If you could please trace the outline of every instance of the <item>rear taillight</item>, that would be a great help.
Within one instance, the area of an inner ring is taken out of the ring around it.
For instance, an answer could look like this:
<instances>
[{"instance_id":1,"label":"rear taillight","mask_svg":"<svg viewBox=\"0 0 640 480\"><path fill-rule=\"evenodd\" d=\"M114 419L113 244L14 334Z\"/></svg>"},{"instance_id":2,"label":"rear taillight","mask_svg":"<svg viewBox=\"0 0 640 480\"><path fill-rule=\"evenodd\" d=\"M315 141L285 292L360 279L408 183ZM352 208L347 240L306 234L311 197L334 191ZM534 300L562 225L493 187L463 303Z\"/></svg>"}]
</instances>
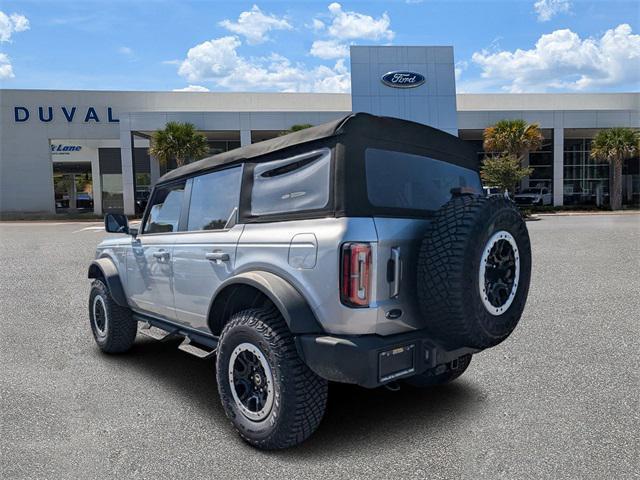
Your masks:
<instances>
[{"instance_id":1,"label":"rear taillight","mask_svg":"<svg viewBox=\"0 0 640 480\"><path fill-rule=\"evenodd\" d=\"M361 307L366 307L370 304L371 284L371 265L372 261L371 250L371 245L367 243L347 243L342 246L341 263L341 281L340 285L341 301L348 306Z\"/></svg>"}]
</instances>

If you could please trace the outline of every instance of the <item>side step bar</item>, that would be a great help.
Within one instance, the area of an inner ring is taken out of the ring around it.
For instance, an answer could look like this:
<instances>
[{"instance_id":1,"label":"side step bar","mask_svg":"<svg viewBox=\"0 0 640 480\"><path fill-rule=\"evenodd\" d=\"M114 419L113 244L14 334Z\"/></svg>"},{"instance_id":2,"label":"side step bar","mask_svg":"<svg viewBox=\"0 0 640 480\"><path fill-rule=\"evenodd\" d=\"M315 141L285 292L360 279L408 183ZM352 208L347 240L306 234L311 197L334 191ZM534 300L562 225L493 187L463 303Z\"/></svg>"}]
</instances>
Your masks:
<instances>
[{"instance_id":1,"label":"side step bar","mask_svg":"<svg viewBox=\"0 0 640 480\"><path fill-rule=\"evenodd\" d=\"M146 322L141 324L139 330L138 328L139 333L146 336L154 339L158 341L164 341L173 339L179 337L172 331L167 331L160 328L152 325L148 322Z\"/></svg>"},{"instance_id":2,"label":"side step bar","mask_svg":"<svg viewBox=\"0 0 640 480\"><path fill-rule=\"evenodd\" d=\"M178 347L178 349L202 359L206 359L210 358L215 355L217 349L207 350L201 347L192 344L189 337L185 337L182 343Z\"/></svg>"},{"instance_id":3,"label":"side step bar","mask_svg":"<svg viewBox=\"0 0 640 480\"><path fill-rule=\"evenodd\" d=\"M218 338L201 331L194 330L189 328L166 321L135 313L133 314L134 319L141 323L139 333L159 341L165 341L173 339L182 338L183 340L178 349L202 359L207 359L212 357L216 353L218 344Z\"/></svg>"}]
</instances>

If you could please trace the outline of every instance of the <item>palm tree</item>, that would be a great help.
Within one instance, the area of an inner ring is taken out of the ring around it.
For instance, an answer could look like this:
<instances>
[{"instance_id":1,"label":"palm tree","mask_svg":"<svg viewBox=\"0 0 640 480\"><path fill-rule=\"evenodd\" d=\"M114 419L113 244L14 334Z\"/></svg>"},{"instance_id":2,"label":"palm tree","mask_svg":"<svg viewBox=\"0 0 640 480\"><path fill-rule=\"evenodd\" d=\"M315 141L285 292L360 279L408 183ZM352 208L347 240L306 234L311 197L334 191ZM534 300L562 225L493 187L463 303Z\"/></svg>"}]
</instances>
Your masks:
<instances>
[{"instance_id":1,"label":"palm tree","mask_svg":"<svg viewBox=\"0 0 640 480\"><path fill-rule=\"evenodd\" d=\"M504 119L499 121L494 125L485 129L483 135L483 149L488 152L493 152L516 157L521 161L527 153L538 150L541 146L543 141L543 136L537 123L529 124L523 120L519 119L509 120Z\"/></svg>"},{"instance_id":2,"label":"palm tree","mask_svg":"<svg viewBox=\"0 0 640 480\"><path fill-rule=\"evenodd\" d=\"M153 133L149 150L149 154L157 159L162 164L166 166L171 159L175 159L177 167L182 166L192 160L197 160L207 155L209 151L207 140L205 136L197 132L194 125L188 123L168 122L163 130L159 130Z\"/></svg>"},{"instance_id":3,"label":"palm tree","mask_svg":"<svg viewBox=\"0 0 640 480\"><path fill-rule=\"evenodd\" d=\"M490 152L485 158L481 167L481 175L486 184L500 188L503 192L508 193L511 189L515 190L515 186L532 173L532 169L522 166L522 161L529 152L537 150L541 147L543 140L538 124L529 124L522 119L506 120L499 121L494 125L485 129L483 133L483 147L486 152Z\"/></svg>"},{"instance_id":4,"label":"palm tree","mask_svg":"<svg viewBox=\"0 0 640 480\"><path fill-rule=\"evenodd\" d=\"M612 171L612 191L610 197L610 205L612 210L617 210L621 208L622 202L622 167L625 160L633 158L639 154L640 150L640 134L628 128L619 127L599 131L591 143L590 158L601 160L608 162Z\"/></svg>"}]
</instances>

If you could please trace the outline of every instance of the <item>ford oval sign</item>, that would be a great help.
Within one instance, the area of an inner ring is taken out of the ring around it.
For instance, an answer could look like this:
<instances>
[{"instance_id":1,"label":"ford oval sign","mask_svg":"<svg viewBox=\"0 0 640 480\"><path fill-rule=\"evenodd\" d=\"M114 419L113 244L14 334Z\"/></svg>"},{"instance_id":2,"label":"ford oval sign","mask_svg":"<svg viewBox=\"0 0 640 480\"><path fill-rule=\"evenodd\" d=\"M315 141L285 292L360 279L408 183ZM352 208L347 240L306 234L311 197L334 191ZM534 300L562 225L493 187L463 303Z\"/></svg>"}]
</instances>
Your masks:
<instances>
[{"instance_id":1,"label":"ford oval sign","mask_svg":"<svg viewBox=\"0 0 640 480\"><path fill-rule=\"evenodd\" d=\"M381 80L385 85L396 88L413 88L422 85L425 81L425 77L421 74L415 72L403 71L393 71L387 73L381 77Z\"/></svg>"}]
</instances>

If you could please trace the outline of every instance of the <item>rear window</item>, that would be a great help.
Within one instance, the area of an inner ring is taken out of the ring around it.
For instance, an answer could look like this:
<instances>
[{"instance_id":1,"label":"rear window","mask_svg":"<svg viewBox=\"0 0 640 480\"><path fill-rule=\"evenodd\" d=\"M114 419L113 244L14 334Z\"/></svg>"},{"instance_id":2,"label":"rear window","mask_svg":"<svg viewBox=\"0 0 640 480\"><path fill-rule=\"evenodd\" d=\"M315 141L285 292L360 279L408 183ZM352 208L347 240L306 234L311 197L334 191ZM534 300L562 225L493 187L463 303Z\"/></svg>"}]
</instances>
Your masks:
<instances>
[{"instance_id":1,"label":"rear window","mask_svg":"<svg viewBox=\"0 0 640 480\"><path fill-rule=\"evenodd\" d=\"M479 195L482 191L479 174L475 171L446 162L423 156L400 152L369 148L366 152L365 157L366 179L368 200L373 206L389 208L420 210L437 210L451 198L451 188L468 187L476 190Z\"/></svg>"},{"instance_id":2,"label":"rear window","mask_svg":"<svg viewBox=\"0 0 640 480\"><path fill-rule=\"evenodd\" d=\"M284 159L258 164L254 170L253 186L251 196L251 215L261 215L283 213L319 209L326 207L329 201L330 193L331 149L326 148Z\"/></svg>"}]
</instances>

